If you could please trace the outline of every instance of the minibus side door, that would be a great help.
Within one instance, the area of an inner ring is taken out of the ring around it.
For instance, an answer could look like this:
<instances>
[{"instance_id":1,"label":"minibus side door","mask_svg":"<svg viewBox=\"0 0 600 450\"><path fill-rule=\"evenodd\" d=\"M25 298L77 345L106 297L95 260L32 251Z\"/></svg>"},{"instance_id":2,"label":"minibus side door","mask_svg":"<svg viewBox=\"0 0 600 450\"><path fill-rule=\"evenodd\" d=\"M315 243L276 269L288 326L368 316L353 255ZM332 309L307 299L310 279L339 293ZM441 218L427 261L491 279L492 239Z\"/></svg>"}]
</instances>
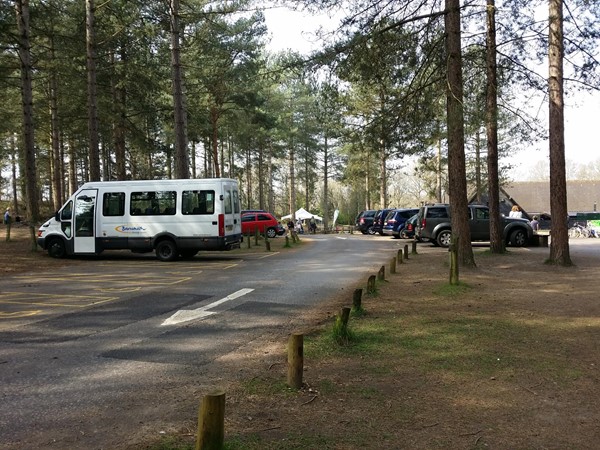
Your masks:
<instances>
[{"instance_id":1,"label":"minibus side door","mask_svg":"<svg viewBox=\"0 0 600 450\"><path fill-rule=\"evenodd\" d=\"M95 244L95 231L96 227L95 220L97 189L86 189L79 192L75 198L73 226L74 224L74 250L75 254L82 253L95 253L96 249Z\"/></svg>"}]
</instances>

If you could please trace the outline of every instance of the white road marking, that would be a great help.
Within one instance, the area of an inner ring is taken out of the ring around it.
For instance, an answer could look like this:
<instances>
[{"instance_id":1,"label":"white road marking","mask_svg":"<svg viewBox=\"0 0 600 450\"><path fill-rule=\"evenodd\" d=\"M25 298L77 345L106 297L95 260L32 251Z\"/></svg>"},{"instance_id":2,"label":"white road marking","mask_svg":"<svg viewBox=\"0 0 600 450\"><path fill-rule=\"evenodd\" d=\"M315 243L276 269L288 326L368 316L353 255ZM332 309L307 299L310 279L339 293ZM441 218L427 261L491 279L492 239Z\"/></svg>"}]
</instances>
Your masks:
<instances>
[{"instance_id":1,"label":"white road marking","mask_svg":"<svg viewBox=\"0 0 600 450\"><path fill-rule=\"evenodd\" d=\"M199 308L192 310L180 310L175 313L164 321L160 326L175 325L184 322L201 318L216 314L215 312L207 311L226 302L241 297L255 290L254 289L244 288L233 293L224 298Z\"/></svg>"}]
</instances>

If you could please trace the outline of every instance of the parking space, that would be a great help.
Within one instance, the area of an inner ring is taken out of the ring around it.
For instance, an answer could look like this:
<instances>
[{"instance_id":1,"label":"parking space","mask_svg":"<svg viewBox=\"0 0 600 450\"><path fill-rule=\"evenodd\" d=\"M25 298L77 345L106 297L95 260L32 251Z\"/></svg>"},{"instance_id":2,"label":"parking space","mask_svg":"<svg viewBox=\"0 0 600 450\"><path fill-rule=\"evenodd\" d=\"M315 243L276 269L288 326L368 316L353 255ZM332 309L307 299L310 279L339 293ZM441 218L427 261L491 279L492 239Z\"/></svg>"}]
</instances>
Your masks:
<instances>
[{"instance_id":1,"label":"parking space","mask_svg":"<svg viewBox=\"0 0 600 450\"><path fill-rule=\"evenodd\" d=\"M142 257L90 259L75 261L72 266L53 271L9 277L3 280L3 287L0 293L0 328L7 326L13 327L32 320L38 320L58 314L90 308L124 299L153 290L181 285L204 276L209 277L216 271L220 272L230 270L249 260L263 259L270 254L245 254L243 258L222 258L208 257L170 263L162 263L153 258Z\"/></svg>"}]
</instances>

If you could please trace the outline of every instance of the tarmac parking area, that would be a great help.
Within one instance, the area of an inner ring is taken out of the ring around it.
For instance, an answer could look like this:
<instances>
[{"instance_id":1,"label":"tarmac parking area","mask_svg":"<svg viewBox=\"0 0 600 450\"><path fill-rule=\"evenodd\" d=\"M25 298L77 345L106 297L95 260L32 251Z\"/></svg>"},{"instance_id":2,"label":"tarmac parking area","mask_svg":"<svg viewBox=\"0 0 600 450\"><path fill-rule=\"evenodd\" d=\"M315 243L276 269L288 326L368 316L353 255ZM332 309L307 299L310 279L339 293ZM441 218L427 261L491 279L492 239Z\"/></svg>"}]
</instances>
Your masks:
<instances>
[{"instance_id":1,"label":"tarmac parking area","mask_svg":"<svg viewBox=\"0 0 600 450\"><path fill-rule=\"evenodd\" d=\"M8 277L3 280L0 292L0 332L26 323L45 319L54 315L83 310L141 295L152 290L165 289L184 284L193 279L197 281L201 277L210 277L214 272L231 270L249 260L262 259L272 254L252 253L236 258L197 257L190 260L183 260L170 263L162 263L153 258L139 256L78 259L73 259L73 264L58 270L24 274Z\"/></svg>"}]
</instances>

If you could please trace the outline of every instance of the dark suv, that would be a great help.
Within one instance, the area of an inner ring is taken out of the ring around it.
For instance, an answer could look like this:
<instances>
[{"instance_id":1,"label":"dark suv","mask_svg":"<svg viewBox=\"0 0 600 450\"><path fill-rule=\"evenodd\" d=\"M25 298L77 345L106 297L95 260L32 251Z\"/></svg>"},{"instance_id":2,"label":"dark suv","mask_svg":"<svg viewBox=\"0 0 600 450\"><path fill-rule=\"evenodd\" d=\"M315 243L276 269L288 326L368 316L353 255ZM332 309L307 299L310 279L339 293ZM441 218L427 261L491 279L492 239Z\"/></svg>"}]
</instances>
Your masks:
<instances>
[{"instance_id":1,"label":"dark suv","mask_svg":"<svg viewBox=\"0 0 600 450\"><path fill-rule=\"evenodd\" d=\"M433 204L420 207L417 224L416 237L422 240L429 240L435 245L446 247L450 246L451 233L450 204ZM503 235L506 243L515 246L525 246L532 236L533 231L528 221L524 219L502 217ZM469 224L472 241L490 241L490 224L488 207L480 205L469 205Z\"/></svg>"},{"instance_id":2,"label":"dark suv","mask_svg":"<svg viewBox=\"0 0 600 450\"><path fill-rule=\"evenodd\" d=\"M375 210L366 210L361 212L357 215L355 223L357 230L364 234L374 234L373 227L373 223L374 217L377 211Z\"/></svg>"},{"instance_id":3,"label":"dark suv","mask_svg":"<svg viewBox=\"0 0 600 450\"><path fill-rule=\"evenodd\" d=\"M384 231L383 230L385 222L389 213L395 210L395 208L387 208L385 209L377 210L373 220L373 234L377 234L384 235Z\"/></svg>"},{"instance_id":4,"label":"dark suv","mask_svg":"<svg viewBox=\"0 0 600 450\"><path fill-rule=\"evenodd\" d=\"M382 230L384 235L390 235L397 239L401 237L406 238L402 233L405 227L405 224L408 219L419 212L419 209L406 209L399 209L391 210L388 214L384 222L383 228Z\"/></svg>"}]
</instances>

